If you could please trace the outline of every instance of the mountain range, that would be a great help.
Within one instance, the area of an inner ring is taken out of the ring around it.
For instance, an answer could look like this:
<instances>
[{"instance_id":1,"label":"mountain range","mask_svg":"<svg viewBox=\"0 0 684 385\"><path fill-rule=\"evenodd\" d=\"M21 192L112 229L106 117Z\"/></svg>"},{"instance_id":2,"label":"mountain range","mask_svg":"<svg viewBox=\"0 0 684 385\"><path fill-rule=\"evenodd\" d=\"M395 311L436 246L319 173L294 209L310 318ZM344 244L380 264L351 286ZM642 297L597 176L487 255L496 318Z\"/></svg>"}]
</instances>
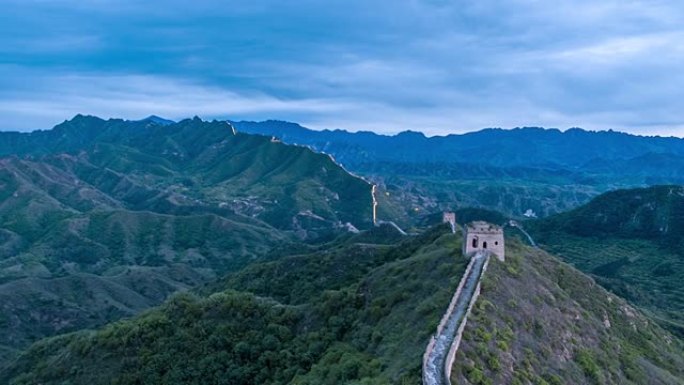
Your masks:
<instances>
[{"instance_id":1,"label":"mountain range","mask_svg":"<svg viewBox=\"0 0 684 385\"><path fill-rule=\"evenodd\" d=\"M175 123L150 118L142 121L104 120L89 116L78 116L49 130L29 133L0 133L0 324L7 332L0 335L0 353L8 354L42 337L98 325L139 312L162 301L172 293L192 287L265 256L278 245L323 240L337 234L367 228L372 224L371 184L346 172L326 155L318 154L304 147L291 146L260 136L238 133L227 123L190 119Z\"/></svg>"},{"instance_id":2,"label":"mountain range","mask_svg":"<svg viewBox=\"0 0 684 385\"><path fill-rule=\"evenodd\" d=\"M275 136L286 142L311 146L320 151L334 154L343 165L353 168L371 162L472 164L502 167L531 167L545 169L565 169L582 168L598 161L625 160L638 158L650 154L669 154L679 158L684 156L684 139L673 137L645 137L613 131L591 131L575 128L564 131L534 127L517 128L508 130L491 128L469 133L427 137L422 132L406 131L390 136L367 132L350 132L342 130L311 130L294 123L270 120L261 122L237 121L231 122L239 131L243 132Z\"/></svg>"},{"instance_id":3,"label":"mountain range","mask_svg":"<svg viewBox=\"0 0 684 385\"><path fill-rule=\"evenodd\" d=\"M523 216L523 207L542 217L519 222L541 247L527 246L527 238L514 227L506 227L506 262L491 261L452 371L452 382L468 384L684 384L684 324L681 283L684 274L684 190L677 184L602 191L680 178L681 139L636 137L620 133L531 129L495 130L432 139L413 132L393 136L335 131L314 132L289 123L206 122L196 118L175 122L154 116L137 122L78 115L51 130L28 133L0 133L0 345L0 384L224 384L405 384L421 382L421 356L469 262L461 252L463 233L440 223L443 209L455 210L459 225L478 219L504 225ZM372 223L375 203L380 221Z\"/></svg>"},{"instance_id":4,"label":"mountain range","mask_svg":"<svg viewBox=\"0 0 684 385\"><path fill-rule=\"evenodd\" d=\"M341 130L311 130L294 123L278 121L248 122L232 122L239 131L277 137L287 143L306 145L318 151L328 153L348 169L373 181L383 190L389 192L398 206L408 208L403 217L408 221L424 212L453 208L454 202L462 207L475 206L495 209L508 215L521 218L528 211L542 217L575 208L604 192L621 188L640 187L657 184L684 183L684 139L672 137L646 137L611 131L588 131L576 128L564 131L531 127L511 129L486 129L465 134L427 137L420 132L408 131L391 136L365 132L349 132Z\"/></svg>"}]
</instances>

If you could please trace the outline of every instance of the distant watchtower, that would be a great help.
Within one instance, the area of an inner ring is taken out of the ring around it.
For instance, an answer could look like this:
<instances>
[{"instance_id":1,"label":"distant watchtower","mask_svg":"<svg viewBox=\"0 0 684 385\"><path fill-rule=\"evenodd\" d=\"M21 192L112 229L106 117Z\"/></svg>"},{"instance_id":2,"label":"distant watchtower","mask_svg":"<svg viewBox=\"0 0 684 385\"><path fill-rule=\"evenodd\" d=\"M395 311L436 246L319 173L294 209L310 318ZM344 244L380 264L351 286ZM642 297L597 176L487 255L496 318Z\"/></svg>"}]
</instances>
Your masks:
<instances>
[{"instance_id":1,"label":"distant watchtower","mask_svg":"<svg viewBox=\"0 0 684 385\"><path fill-rule=\"evenodd\" d=\"M449 223L451 227L452 231L452 233L456 233L456 217L454 212L444 212L443 214L442 223Z\"/></svg>"},{"instance_id":2,"label":"distant watchtower","mask_svg":"<svg viewBox=\"0 0 684 385\"><path fill-rule=\"evenodd\" d=\"M505 257L504 240L503 231L501 227L482 221L476 221L468 224L465 229L464 250L464 255L468 256L472 253L485 250L489 251L495 254L499 260L504 261Z\"/></svg>"}]
</instances>

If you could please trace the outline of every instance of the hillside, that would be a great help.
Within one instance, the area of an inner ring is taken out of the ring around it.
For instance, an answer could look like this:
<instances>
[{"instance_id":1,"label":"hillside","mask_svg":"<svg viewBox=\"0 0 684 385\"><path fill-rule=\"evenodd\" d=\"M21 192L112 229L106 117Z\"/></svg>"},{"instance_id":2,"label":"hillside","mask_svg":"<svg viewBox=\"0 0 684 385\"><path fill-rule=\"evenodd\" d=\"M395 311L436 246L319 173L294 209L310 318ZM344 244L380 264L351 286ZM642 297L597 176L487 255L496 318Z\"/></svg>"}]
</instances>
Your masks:
<instances>
[{"instance_id":1,"label":"hillside","mask_svg":"<svg viewBox=\"0 0 684 385\"><path fill-rule=\"evenodd\" d=\"M461 235L451 235L445 226L440 226L420 236L407 238L394 247L386 244L392 231L350 238L312 251L254 265L205 287L195 295L183 294L134 319L111 324L97 331L87 331L46 339L33 345L0 374L0 381L12 384L58 384L67 379L74 384L182 383L187 384L372 384L419 383L422 354L464 270L466 260L459 255ZM508 239L506 263L493 262L485 275L482 296L467 328L462 351L458 354L454 376L463 383L501 383L485 379L517 378L522 383L579 383L639 383L646 375L655 383L682 384L684 361L681 343L620 299L604 291L585 276L551 256Z\"/></svg>"},{"instance_id":2,"label":"hillside","mask_svg":"<svg viewBox=\"0 0 684 385\"><path fill-rule=\"evenodd\" d=\"M643 239L661 242L662 246L677 250L684 245L682 241L684 237L684 187L676 185L666 185L643 188L614 191L601 195L582 207L540 221L538 227L551 228L555 231L562 231L579 236L594 236L599 237L614 236L627 239Z\"/></svg>"},{"instance_id":3,"label":"hillside","mask_svg":"<svg viewBox=\"0 0 684 385\"><path fill-rule=\"evenodd\" d=\"M465 329L463 342L456 357L452 380L456 384L657 384L667 385L684 384L684 344L620 298L604 290L590 278L546 253L508 240L505 263L492 260L483 280L482 293Z\"/></svg>"},{"instance_id":4,"label":"hillside","mask_svg":"<svg viewBox=\"0 0 684 385\"><path fill-rule=\"evenodd\" d=\"M219 384L266 384L415 383L420 377L420 360L424 347L465 267L465 260L456 253L460 237L450 234L446 227L441 226L416 238L409 238L395 246L385 245L386 234L373 234L352 238L322 250L282 258L276 261L252 266L202 290L214 293L201 296L187 294L176 296L161 306L129 321L122 321L93 332L89 331L51 338L35 344L15 361L10 368L0 372L0 382L15 384L57 384L69 378L72 384L148 383Z\"/></svg>"},{"instance_id":5,"label":"hillside","mask_svg":"<svg viewBox=\"0 0 684 385\"><path fill-rule=\"evenodd\" d=\"M332 155L347 168L374 181L396 206L406 208L403 214L394 213L408 224L423 213L470 206L497 210L519 219L528 209L543 217L575 208L604 192L622 188L639 187L656 184L684 183L684 139L636 136L612 131L596 132L574 129L563 132L556 129L518 128L510 130L490 129L457 135L427 137L417 132L403 132L393 136L364 132L353 133L341 130L313 131L293 123L274 121L259 122L233 122L239 131L278 137L288 143L302 144Z\"/></svg>"},{"instance_id":6,"label":"hillside","mask_svg":"<svg viewBox=\"0 0 684 385\"><path fill-rule=\"evenodd\" d=\"M0 133L0 226L0 325L9 332L0 334L0 362L10 352L42 337L95 326L137 313L164 300L171 293L187 289L260 258L268 258L269 251L279 245L323 240L371 226L371 186L365 181L346 172L325 155L315 153L306 148L286 145L262 136L235 134L230 124L189 119L176 123L157 120L128 121L79 116L50 130L31 133Z\"/></svg>"},{"instance_id":7,"label":"hillside","mask_svg":"<svg viewBox=\"0 0 684 385\"><path fill-rule=\"evenodd\" d=\"M529 228L544 246L580 269L594 276L605 287L654 313L680 332L684 332L684 290L681 283L684 278L684 188L680 186L656 186L649 188L614 191L600 196L580 208L528 224Z\"/></svg>"}]
</instances>

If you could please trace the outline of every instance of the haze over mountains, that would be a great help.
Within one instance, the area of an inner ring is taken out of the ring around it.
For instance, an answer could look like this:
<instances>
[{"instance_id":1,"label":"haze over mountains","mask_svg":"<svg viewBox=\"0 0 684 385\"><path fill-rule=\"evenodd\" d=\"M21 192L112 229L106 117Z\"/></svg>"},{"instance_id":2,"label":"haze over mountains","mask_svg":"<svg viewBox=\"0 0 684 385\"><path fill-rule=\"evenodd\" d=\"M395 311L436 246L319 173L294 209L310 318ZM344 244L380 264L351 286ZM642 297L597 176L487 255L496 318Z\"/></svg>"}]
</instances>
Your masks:
<instances>
[{"instance_id":1,"label":"haze over mountains","mask_svg":"<svg viewBox=\"0 0 684 385\"><path fill-rule=\"evenodd\" d=\"M684 159L684 139L675 137L641 136L613 131L587 131L580 128L573 128L564 131L534 127L508 129L490 128L463 134L428 137L418 131L405 131L395 135L383 135L365 131L351 132L340 130L310 130L295 123L273 120L259 122L243 121L229 121L240 132L277 137L286 143L306 145L318 151L333 154L338 162L352 169L362 169L372 163L404 163L413 164L430 163L486 165L503 168L526 168L607 173L617 175L627 174L627 170L608 170L609 166L619 161L633 169L639 165L646 167L671 163L669 169L677 169L673 163ZM0 154L29 154L33 155L72 150L104 138L126 135L128 130L135 130L136 125L155 124L162 126L173 125L173 121L153 115L140 121L104 120L93 117L80 115L50 130L25 133L3 132L0 143ZM78 133L79 140L65 135L65 130L78 125L86 130ZM117 122L124 131L116 133L110 129ZM670 176L673 170L661 170L665 176ZM109 130L101 127L106 124L110 125Z\"/></svg>"}]
</instances>

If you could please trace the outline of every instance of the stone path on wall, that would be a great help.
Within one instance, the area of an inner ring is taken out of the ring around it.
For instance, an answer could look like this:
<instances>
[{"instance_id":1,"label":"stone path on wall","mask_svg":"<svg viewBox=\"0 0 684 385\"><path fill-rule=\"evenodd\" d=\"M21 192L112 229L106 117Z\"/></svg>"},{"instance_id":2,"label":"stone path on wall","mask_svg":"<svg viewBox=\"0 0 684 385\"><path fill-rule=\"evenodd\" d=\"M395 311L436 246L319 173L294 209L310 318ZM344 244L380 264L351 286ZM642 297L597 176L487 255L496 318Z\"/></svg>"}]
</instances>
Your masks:
<instances>
[{"instance_id":1,"label":"stone path on wall","mask_svg":"<svg viewBox=\"0 0 684 385\"><path fill-rule=\"evenodd\" d=\"M480 252L474 255L467 269L451 304L426 352L423 365L423 382L427 385L450 385L449 375L451 371L449 366L453 361L457 346L454 346L454 342L460 342L461 333L474 297L478 291L479 282L489 256L487 252Z\"/></svg>"}]
</instances>

